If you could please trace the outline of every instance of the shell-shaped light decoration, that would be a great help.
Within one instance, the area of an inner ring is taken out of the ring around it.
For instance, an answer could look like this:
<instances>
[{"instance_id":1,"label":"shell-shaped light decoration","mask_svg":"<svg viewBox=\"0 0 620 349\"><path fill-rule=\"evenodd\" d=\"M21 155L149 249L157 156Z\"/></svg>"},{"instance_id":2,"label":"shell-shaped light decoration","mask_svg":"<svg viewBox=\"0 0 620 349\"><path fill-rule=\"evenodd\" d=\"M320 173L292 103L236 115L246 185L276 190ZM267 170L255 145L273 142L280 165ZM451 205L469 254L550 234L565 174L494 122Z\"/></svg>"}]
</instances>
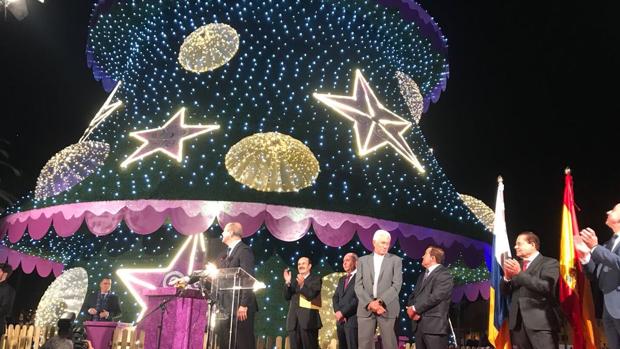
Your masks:
<instances>
[{"instance_id":1,"label":"shell-shaped light decoration","mask_svg":"<svg viewBox=\"0 0 620 349\"><path fill-rule=\"evenodd\" d=\"M403 72L397 71L396 77L399 82L399 86L401 94L403 97L416 124L418 124L421 119L424 108L424 100L419 88L417 84L413 79Z\"/></svg>"},{"instance_id":2,"label":"shell-shaped light decoration","mask_svg":"<svg viewBox=\"0 0 620 349\"><path fill-rule=\"evenodd\" d=\"M319 163L310 149L300 141L290 136L275 132L268 133L257 133L241 140L230 149L225 158L225 164L229 174L239 182L259 191L272 192L295 192L312 185L319 174Z\"/></svg>"},{"instance_id":3,"label":"shell-shaped light decoration","mask_svg":"<svg viewBox=\"0 0 620 349\"><path fill-rule=\"evenodd\" d=\"M42 169L38 178L35 190L35 198L38 200L47 198L56 195L73 187L92 174L103 164L109 153L110 147L107 143L95 141L84 141L69 146L60 151L51 158Z\"/></svg>"},{"instance_id":4,"label":"shell-shaped light decoration","mask_svg":"<svg viewBox=\"0 0 620 349\"><path fill-rule=\"evenodd\" d=\"M337 341L338 337L336 329L337 328L332 305L332 298L336 290L340 278L345 275L345 273L339 272L334 272L323 277L322 280L321 294L322 306L319 310L320 315L323 325L319 332L319 348L327 348L331 347L330 345L333 341Z\"/></svg>"},{"instance_id":5,"label":"shell-shaped light decoration","mask_svg":"<svg viewBox=\"0 0 620 349\"><path fill-rule=\"evenodd\" d=\"M459 194L460 198L462 199L465 204L474 214L485 226L489 230L493 231L494 219L494 211L489 207L482 201L472 196L464 194Z\"/></svg>"},{"instance_id":6,"label":"shell-shaped light decoration","mask_svg":"<svg viewBox=\"0 0 620 349\"><path fill-rule=\"evenodd\" d=\"M66 312L73 312L78 316L86 295L88 286L88 274L84 268L74 268L65 271L48 287L40 301L36 311L35 326L55 326L62 314Z\"/></svg>"},{"instance_id":7,"label":"shell-shaped light decoration","mask_svg":"<svg viewBox=\"0 0 620 349\"><path fill-rule=\"evenodd\" d=\"M230 61L236 53L239 47L239 36L236 30L227 24L219 23L211 23L197 29L186 37L180 49L178 59L183 68L194 73L202 73L215 70Z\"/></svg>"}]
</instances>

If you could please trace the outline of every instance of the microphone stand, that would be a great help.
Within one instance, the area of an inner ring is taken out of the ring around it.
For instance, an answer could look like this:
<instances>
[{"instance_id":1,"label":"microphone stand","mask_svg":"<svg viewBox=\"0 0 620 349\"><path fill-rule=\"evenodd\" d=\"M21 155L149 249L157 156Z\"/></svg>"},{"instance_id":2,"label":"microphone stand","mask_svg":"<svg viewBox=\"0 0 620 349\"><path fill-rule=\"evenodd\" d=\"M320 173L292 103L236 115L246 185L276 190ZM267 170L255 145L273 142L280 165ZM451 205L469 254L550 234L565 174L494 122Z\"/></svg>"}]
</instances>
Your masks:
<instances>
[{"instance_id":1,"label":"microphone stand","mask_svg":"<svg viewBox=\"0 0 620 349\"><path fill-rule=\"evenodd\" d=\"M177 289L177 292L173 295L163 300L158 306L148 313L141 319L135 325L136 327L141 324L144 320L148 318L158 310L160 310L161 314L159 323L158 327L157 344L157 349L160 349L161 341L161 337L162 333L164 316L166 309L167 304L171 301L181 296L186 289L187 288Z\"/></svg>"}]
</instances>

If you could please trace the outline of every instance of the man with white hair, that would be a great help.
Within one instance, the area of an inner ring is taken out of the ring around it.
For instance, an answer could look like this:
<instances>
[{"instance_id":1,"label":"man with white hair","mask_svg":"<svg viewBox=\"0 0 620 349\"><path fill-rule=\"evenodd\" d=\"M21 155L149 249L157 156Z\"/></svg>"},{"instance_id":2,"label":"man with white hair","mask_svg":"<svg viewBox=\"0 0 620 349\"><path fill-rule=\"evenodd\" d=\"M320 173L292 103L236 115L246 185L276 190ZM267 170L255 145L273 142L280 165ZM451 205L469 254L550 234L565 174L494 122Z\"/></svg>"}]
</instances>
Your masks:
<instances>
[{"instance_id":1,"label":"man with white hair","mask_svg":"<svg viewBox=\"0 0 620 349\"><path fill-rule=\"evenodd\" d=\"M395 331L395 322L400 313L399 294L402 284L402 258L387 252L390 246L391 235L386 230L377 230L373 237L373 253L362 257L358 260L357 267L358 271L355 281L355 291L358 298L357 316L358 320L358 340L359 348L366 349L374 349L374 336L377 326L379 326L383 349L394 349L398 347Z\"/></svg>"}]
</instances>

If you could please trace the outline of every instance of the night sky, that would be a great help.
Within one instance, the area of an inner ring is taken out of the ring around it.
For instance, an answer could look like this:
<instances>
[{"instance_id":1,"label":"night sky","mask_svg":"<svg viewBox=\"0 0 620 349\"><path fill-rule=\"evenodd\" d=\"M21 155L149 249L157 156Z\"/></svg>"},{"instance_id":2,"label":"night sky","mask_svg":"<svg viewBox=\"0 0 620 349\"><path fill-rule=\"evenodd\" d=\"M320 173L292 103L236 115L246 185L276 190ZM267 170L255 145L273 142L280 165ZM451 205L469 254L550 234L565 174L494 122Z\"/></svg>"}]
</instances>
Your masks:
<instances>
[{"instance_id":1,"label":"night sky","mask_svg":"<svg viewBox=\"0 0 620 349\"><path fill-rule=\"evenodd\" d=\"M573 171L580 226L593 226L605 239L611 234L604 226L605 212L620 200L620 183L618 179L620 156L614 137L620 128L617 91L620 33L610 2L587 4L574 1L506 2L498 1L426 1L420 2L440 25L449 43L450 76L447 89L423 117L421 123L422 131L441 165L459 192L475 196L494 207L497 177L504 176L507 224L511 240L521 230L533 230L541 236L543 254L559 256L559 235L565 166L570 166ZM34 188L39 171L50 157L63 148L77 141L107 95L87 67L84 53L91 0L47 0L44 5L29 0L31 14L19 23L12 18L0 19L0 50L1 80L0 138L8 140L11 145L3 146L11 155L9 162L24 172L21 177L15 177L8 171L0 168L0 187L18 196Z\"/></svg>"}]
</instances>

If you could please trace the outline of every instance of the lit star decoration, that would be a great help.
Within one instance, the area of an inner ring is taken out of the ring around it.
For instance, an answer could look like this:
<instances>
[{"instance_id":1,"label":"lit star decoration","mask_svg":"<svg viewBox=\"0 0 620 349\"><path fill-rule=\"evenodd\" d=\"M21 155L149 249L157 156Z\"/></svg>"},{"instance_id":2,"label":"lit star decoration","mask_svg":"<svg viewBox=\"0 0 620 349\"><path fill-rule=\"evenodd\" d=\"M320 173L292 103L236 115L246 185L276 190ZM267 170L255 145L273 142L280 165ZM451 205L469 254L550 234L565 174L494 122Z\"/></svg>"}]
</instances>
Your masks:
<instances>
[{"instance_id":1,"label":"lit star decoration","mask_svg":"<svg viewBox=\"0 0 620 349\"><path fill-rule=\"evenodd\" d=\"M156 152L161 152L174 159L178 162L181 162L183 157L183 144L185 140L219 129L221 127L217 124L211 125L185 125L185 108L181 108L176 114L161 127L156 129L139 131L130 133L131 137L141 140L143 144L123 162L121 163L121 167L126 168L129 164L142 159Z\"/></svg>"},{"instance_id":2,"label":"lit star decoration","mask_svg":"<svg viewBox=\"0 0 620 349\"><path fill-rule=\"evenodd\" d=\"M362 74L360 70L356 70L353 94L348 96L313 93L314 97L354 123L358 153L361 157L375 151L385 145L389 145L414 166L421 173L425 172L424 168L411 149L403 135L412 125L412 123L397 115L383 106Z\"/></svg>"},{"instance_id":3,"label":"lit star decoration","mask_svg":"<svg viewBox=\"0 0 620 349\"><path fill-rule=\"evenodd\" d=\"M196 269L202 269L202 265L198 264L203 260L204 253L206 252L206 243L203 234L199 234L187 238L171 261L166 267L160 268L120 268L115 271L118 277L129 291L132 296L137 302L140 308L136 321L140 320L147 310L146 296L143 294L147 290L154 290L160 287L166 287L168 283L181 276L190 274Z\"/></svg>"},{"instance_id":4,"label":"lit star decoration","mask_svg":"<svg viewBox=\"0 0 620 349\"><path fill-rule=\"evenodd\" d=\"M87 140L93 131L122 105L122 101L118 100L112 104L112 101L115 95L122 83L119 81L100 109L91 121L89 125L82 136L79 141L80 142Z\"/></svg>"}]
</instances>

